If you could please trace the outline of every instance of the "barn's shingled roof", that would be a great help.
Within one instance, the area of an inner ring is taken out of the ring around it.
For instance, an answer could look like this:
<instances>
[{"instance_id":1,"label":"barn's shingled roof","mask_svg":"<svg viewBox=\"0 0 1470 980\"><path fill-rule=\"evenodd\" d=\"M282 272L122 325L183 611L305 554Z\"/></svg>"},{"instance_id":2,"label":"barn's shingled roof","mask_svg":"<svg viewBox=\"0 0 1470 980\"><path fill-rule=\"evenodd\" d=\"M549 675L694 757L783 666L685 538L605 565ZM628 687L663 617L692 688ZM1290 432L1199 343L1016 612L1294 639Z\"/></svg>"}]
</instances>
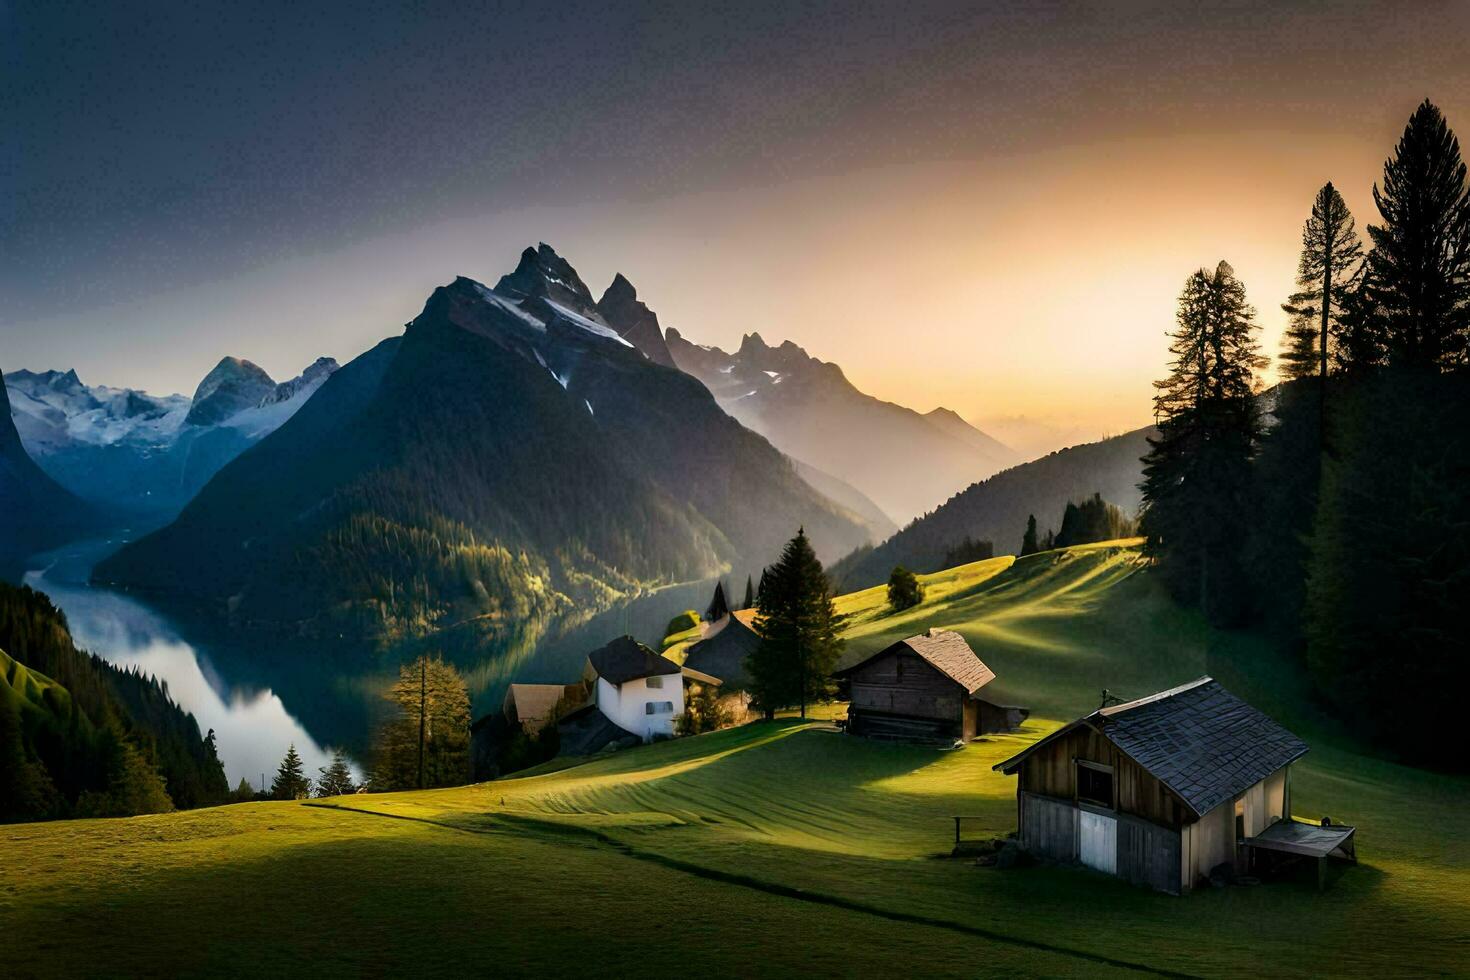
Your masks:
<instances>
[{"instance_id":1,"label":"barn's shingled roof","mask_svg":"<svg viewBox=\"0 0 1470 980\"><path fill-rule=\"evenodd\" d=\"M660 675L678 674L682 671L679 665L668 659L659 655L630 636L624 636L616 639L588 655L588 660L598 675L611 683L620 685L634 679Z\"/></svg>"},{"instance_id":2,"label":"barn's shingled roof","mask_svg":"<svg viewBox=\"0 0 1470 980\"><path fill-rule=\"evenodd\" d=\"M1066 726L994 768L1008 774L1015 771L1023 759L1042 746L1085 724L1095 729L1177 795L1188 807L1201 816L1305 754L1309 746L1290 732L1208 676L1196 681L1127 703L1102 708Z\"/></svg>"},{"instance_id":3,"label":"barn's shingled roof","mask_svg":"<svg viewBox=\"0 0 1470 980\"><path fill-rule=\"evenodd\" d=\"M834 676L844 676L873 660L905 648L919 656L962 687L971 695L996 678L994 671L981 661L961 635L954 631L931 628L928 632L899 641L860 661L834 672Z\"/></svg>"}]
</instances>

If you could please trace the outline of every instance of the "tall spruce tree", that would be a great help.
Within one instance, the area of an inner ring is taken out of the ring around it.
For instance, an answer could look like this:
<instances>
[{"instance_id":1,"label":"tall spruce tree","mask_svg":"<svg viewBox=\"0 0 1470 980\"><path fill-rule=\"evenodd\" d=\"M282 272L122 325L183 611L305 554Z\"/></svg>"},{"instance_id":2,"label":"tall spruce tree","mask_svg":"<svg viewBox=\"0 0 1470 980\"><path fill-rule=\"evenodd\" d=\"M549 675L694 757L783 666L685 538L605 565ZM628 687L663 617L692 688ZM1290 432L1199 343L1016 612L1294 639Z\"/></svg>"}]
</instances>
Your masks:
<instances>
[{"instance_id":1,"label":"tall spruce tree","mask_svg":"<svg viewBox=\"0 0 1470 980\"><path fill-rule=\"evenodd\" d=\"M1303 229L1302 246L1296 282L1298 290L1282 308L1293 318L1286 334L1282 358L1284 375L1289 378L1316 376L1319 380L1319 406L1325 404L1330 360L1329 353L1337 333L1345 295L1352 289L1359 272L1363 253L1350 210L1336 188L1329 182L1318 191Z\"/></svg>"},{"instance_id":2,"label":"tall spruce tree","mask_svg":"<svg viewBox=\"0 0 1470 980\"><path fill-rule=\"evenodd\" d=\"M1415 111L1385 168L1381 187L1375 184L1373 195L1383 223L1368 227L1373 246L1368 259L1373 302L1384 321L1384 336L1390 362L1400 366L1440 368L1464 365L1470 352L1470 193L1458 142L1438 108L1426 99Z\"/></svg>"},{"instance_id":3,"label":"tall spruce tree","mask_svg":"<svg viewBox=\"0 0 1470 980\"><path fill-rule=\"evenodd\" d=\"M745 593L741 609L751 609L755 604L755 591L752 577L748 575L745 589Z\"/></svg>"},{"instance_id":4,"label":"tall spruce tree","mask_svg":"<svg viewBox=\"0 0 1470 980\"><path fill-rule=\"evenodd\" d=\"M280 765L271 786L271 795L276 800L290 800L303 799L309 796L311 787L310 781L304 774L304 765L293 743L288 746L287 753Z\"/></svg>"},{"instance_id":5,"label":"tall spruce tree","mask_svg":"<svg viewBox=\"0 0 1470 980\"><path fill-rule=\"evenodd\" d=\"M1402 752L1410 761L1466 768L1456 729L1458 700L1470 678L1470 622L1464 615L1464 597L1470 593L1470 527L1463 518L1470 508L1470 324L1470 194L1457 140L1434 105L1426 101L1415 110L1374 193L1383 224L1368 227L1374 244L1366 263L1365 282L1348 308L1340 359L1346 369L1340 416L1333 425L1336 451L1324 461L1305 589L1306 658L1319 691L1369 736ZM1404 725L1410 715L1422 723Z\"/></svg>"},{"instance_id":6,"label":"tall spruce tree","mask_svg":"<svg viewBox=\"0 0 1470 980\"><path fill-rule=\"evenodd\" d=\"M1211 620L1222 624L1237 620L1244 608L1237 546L1246 531L1251 459L1260 428L1254 397L1254 373L1267 363L1259 352L1254 310L1247 301L1245 289L1228 263L1221 261L1213 271L1202 268L1188 277L1179 301L1176 330L1171 334L1170 375L1156 383L1155 414L1160 436L1149 439L1150 449L1144 461L1142 533L1146 537L1145 552L1156 562L1172 592L1179 598L1196 602Z\"/></svg>"},{"instance_id":7,"label":"tall spruce tree","mask_svg":"<svg viewBox=\"0 0 1470 980\"><path fill-rule=\"evenodd\" d=\"M763 572L754 627L762 640L746 661L755 703L770 717L777 708L798 703L804 718L808 702L830 697L832 689L830 676L844 645L838 634L844 619L836 612L828 579L802 528L786 546L779 560Z\"/></svg>"},{"instance_id":8,"label":"tall spruce tree","mask_svg":"<svg viewBox=\"0 0 1470 980\"><path fill-rule=\"evenodd\" d=\"M1028 518L1020 553L1024 556L1036 553L1039 549L1036 517L1032 513Z\"/></svg>"}]
</instances>

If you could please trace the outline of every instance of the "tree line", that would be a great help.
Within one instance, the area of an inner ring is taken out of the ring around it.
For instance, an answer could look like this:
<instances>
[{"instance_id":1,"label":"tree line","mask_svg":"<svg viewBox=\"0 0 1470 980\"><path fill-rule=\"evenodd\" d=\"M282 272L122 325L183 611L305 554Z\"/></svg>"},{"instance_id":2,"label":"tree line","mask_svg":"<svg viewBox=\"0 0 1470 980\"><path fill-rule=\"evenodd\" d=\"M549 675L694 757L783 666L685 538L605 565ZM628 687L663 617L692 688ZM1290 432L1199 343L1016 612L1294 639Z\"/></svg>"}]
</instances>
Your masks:
<instances>
[{"instance_id":1,"label":"tree line","mask_svg":"<svg viewBox=\"0 0 1470 980\"><path fill-rule=\"evenodd\" d=\"M1461 612L1470 587L1470 330L1470 188L1457 139L1438 108L1427 100L1415 109L1372 191L1379 221L1368 225L1366 249L1341 193L1329 182L1318 191L1305 221L1295 291L1282 306L1290 319L1280 357L1282 385L1264 396L1257 379L1263 364L1256 312L1228 262L1190 274L1180 295L1168 375L1156 383L1155 412L1159 432L1144 459L1142 531L1146 550L1173 595L1197 607L1216 626L1266 628L1300 653L1321 696L1361 731L1416 761L1464 768L1447 729L1470 662L1470 628Z\"/></svg>"},{"instance_id":2,"label":"tree line","mask_svg":"<svg viewBox=\"0 0 1470 980\"><path fill-rule=\"evenodd\" d=\"M74 646L64 615L41 592L0 584L0 821L38 820L78 816L123 816L222 803L229 790L211 731L201 736L196 720L172 700L165 685L134 670L123 670Z\"/></svg>"}]
</instances>

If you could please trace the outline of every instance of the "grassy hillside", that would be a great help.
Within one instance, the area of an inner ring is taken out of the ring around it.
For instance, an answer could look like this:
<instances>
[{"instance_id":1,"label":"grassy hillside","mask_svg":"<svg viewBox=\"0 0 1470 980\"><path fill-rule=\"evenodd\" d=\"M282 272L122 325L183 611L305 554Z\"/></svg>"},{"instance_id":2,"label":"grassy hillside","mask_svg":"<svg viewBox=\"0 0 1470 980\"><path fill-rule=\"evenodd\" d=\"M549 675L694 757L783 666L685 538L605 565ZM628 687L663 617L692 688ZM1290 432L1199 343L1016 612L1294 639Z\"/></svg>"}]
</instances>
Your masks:
<instances>
[{"instance_id":1,"label":"grassy hillside","mask_svg":"<svg viewBox=\"0 0 1470 980\"><path fill-rule=\"evenodd\" d=\"M17 857L0 868L0 915L13 925L9 963L25 974L314 971L336 967L390 973L431 960L443 972L496 966L514 976L564 968L571 951L595 951L599 970L688 976L720 971L770 974L1100 976L1145 972L1198 976L1463 975L1470 908L1470 843L1465 832L1470 782L1381 762L1324 723L1302 696L1299 677L1250 637L1219 638L1157 596L1130 543L1107 543L1021 559L999 558L925 577L926 603L897 616L885 613L879 589L844 597L852 656L931 625L958 628L997 672L1000 692L1035 709L1026 729L950 752L850 739L819 723L779 720L619 753L574 767L453 790L344 798L318 804L259 804L170 816L4 828L0 848ZM1361 862L1321 895L1306 881L1213 890L1173 899L1088 872L1055 867L1002 871L935 857L948 850L955 813L998 835L1015 827L1014 780L992 772L991 765L1097 703L1102 688L1140 695L1209 671L1308 738L1314 747L1294 775L1294 804L1302 816L1328 815L1359 826ZM88 944L64 941L80 920L88 921ZM650 930L665 923L677 940L652 943ZM191 941L195 926L230 942ZM177 923L177 941L156 925Z\"/></svg>"},{"instance_id":2,"label":"grassy hillside","mask_svg":"<svg viewBox=\"0 0 1470 980\"><path fill-rule=\"evenodd\" d=\"M1035 515L1040 532L1060 529L1067 502L1080 501L1096 493L1131 516L1140 505L1141 457L1148 451L1147 439L1155 431L1150 427L1089 444L1063 449L974 483L875 548L858 550L834 565L829 573L843 588L856 589L884 582L896 564L918 571L933 571L944 567L947 553L968 538L992 542L997 552L1019 552L1028 516Z\"/></svg>"},{"instance_id":3,"label":"grassy hillside","mask_svg":"<svg viewBox=\"0 0 1470 980\"><path fill-rule=\"evenodd\" d=\"M70 697L63 686L41 673L28 668L0 649L0 698L9 698L21 711L35 711L63 718L70 716Z\"/></svg>"}]
</instances>

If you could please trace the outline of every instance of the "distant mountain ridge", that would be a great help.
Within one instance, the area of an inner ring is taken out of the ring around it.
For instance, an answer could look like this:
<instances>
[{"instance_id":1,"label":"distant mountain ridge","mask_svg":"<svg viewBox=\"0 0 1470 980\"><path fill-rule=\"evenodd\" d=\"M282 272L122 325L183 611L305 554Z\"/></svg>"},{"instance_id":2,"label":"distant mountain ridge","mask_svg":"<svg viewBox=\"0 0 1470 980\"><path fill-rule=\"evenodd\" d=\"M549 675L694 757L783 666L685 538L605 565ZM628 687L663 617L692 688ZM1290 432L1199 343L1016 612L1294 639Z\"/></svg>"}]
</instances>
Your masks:
<instances>
[{"instance_id":1,"label":"distant mountain ridge","mask_svg":"<svg viewBox=\"0 0 1470 980\"><path fill-rule=\"evenodd\" d=\"M1006 470L968 487L931 513L915 521L875 548L863 549L843 559L831 571L843 590L854 591L885 581L896 564L924 574L942 568L945 555L967 537L994 543L997 554L1018 553L1029 515L1035 514L1040 532L1059 529L1066 504L1097 493L1132 517L1141 505L1142 458L1148 450L1147 439L1157 431L1151 426L1094 443L1068 448Z\"/></svg>"},{"instance_id":2,"label":"distant mountain ridge","mask_svg":"<svg viewBox=\"0 0 1470 980\"><path fill-rule=\"evenodd\" d=\"M7 391L0 385L0 516L0 579L18 577L25 569L20 567L26 557L37 551L56 546L71 537L87 533L101 523L101 515L46 474L27 453L12 419Z\"/></svg>"},{"instance_id":3,"label":"distant mountain ridge","mask_svg":"<svg viewBox=\"0 0 1470 980\"><path fill-rule=\"evenodd\" d=\"M97 579L204 603L245 623L381 638L432 633L456 622L496 628L578 609L595 610L657 585L758 571L802 525L829 562L870 539L861 518L818 494L774 447L727 416L699 381L655 362L606 321L572 266L544 244L524 252L516 269L491 288L463 276L435 291L401 337L387 339L331 376L298 414L221 470L173 524L126 547L96 570Z\"/></svg>"},{"instance_id":4,"label":"distant mountain ridge","mask_svg":"<svg viewBox=\"0 0 1470 980\"><path fill-rule=\"evenodd\" d=\"M666 343L677 366L703 381L727 412L793 457L846 482L873 501L897 525L933 509L957 491L1020 460L1015 453L945 408L926 414L867 395L852 385L838 365L817 359L789 340L772 347L757 333L746 334L735 354L690 342L672 327L666 331Z\"/></svg>"},{"instance_id":5,"label":"distant mountain ridge","mask_svg":"<svg viewBox=\"0 0 1470 980\"><path fill-rule=\"evenodd\" d=\"M295 379L278 384L261 368L243 359L226 357L202 379L192 398L184 395L157 396L133 389L86 385L73 370L36 372L21 370L4 375L13 421L28 452L54 479L83 499L137 516L159 515L166 518L176 513L219 468L290 417L338 367L332 358L320 358Z\"/></svg>"}]
</instances>

